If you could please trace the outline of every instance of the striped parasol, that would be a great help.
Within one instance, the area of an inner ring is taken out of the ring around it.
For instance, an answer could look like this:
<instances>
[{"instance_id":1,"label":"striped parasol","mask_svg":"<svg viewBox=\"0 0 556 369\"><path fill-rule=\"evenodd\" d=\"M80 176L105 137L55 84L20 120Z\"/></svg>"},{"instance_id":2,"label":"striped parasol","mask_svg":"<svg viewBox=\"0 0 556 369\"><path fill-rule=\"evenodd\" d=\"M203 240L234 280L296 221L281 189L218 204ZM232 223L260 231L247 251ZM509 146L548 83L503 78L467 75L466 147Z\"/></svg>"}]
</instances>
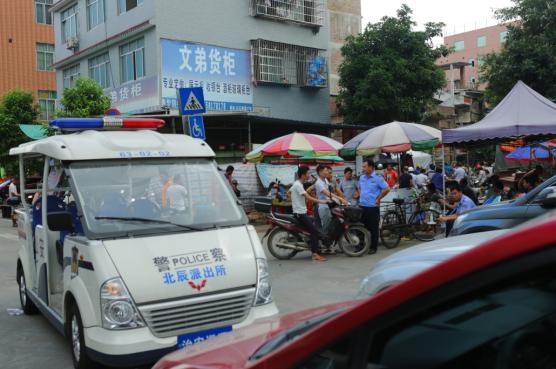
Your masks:
<instances>
[{"instance_id":1,"label":"striped parasol","mask_svg":"<svg viewBox=\"0 0 556 369\"><path fill-rule=\"evenodd\" d=\"M329 137L306 133L294 133L274 139L259 147L246 155L246 160L250 162L261 162L267 157L279 158L284 159L291 158L308 157L315 158L325 156L337 156L342 144Z\"/></svg>"},{"instance_id":2,"label":"striped parasol","mask_svg":"<svg viewBox=\"0 0 556 369\"><path fill-rule=\"evenodd\" d=\"M340 152L342 156L353 156L357 155L368 156L378 154L382 152L387 153L392 153L405 152L411 149L416 150L420 150L431 149L440 142L441 136L440 130L422 124L399 122L394 121L390 123L378 126L370 129L358 135L344 145Z\"/></svg>"}]
</instances>

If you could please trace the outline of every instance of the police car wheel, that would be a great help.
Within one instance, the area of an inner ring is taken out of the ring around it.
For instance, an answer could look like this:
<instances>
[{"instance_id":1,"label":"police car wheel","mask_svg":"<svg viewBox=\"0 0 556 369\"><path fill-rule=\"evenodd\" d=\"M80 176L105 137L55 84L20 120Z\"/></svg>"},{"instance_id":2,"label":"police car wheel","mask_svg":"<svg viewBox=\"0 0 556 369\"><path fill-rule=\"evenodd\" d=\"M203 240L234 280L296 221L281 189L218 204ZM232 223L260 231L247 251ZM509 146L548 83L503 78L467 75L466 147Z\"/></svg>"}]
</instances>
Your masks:
<instances>
[{"instance_id":1,"label":"police car wheel","mask_svg":"<svg viewBox=\"0 0 556 369\"><path fill-rule=\"evenodd\" d=\"M68 325L67 329L70 345L73 363L75 369L89 369L98 368L98 366L88 357L85 345L83 327L79 310L75 304L70 307L68 318Z\"/></svg>"},{"instance_id":2,"label":"police car wheel","mask_svg":"<svg viewBox=\"0 0 556 369\"><path fill-rule=\"evenodd\" d=\"M37 314L38 310L36 306L29 297L27 293L26 280L23 271L21 270L19 277L18 283L19 287L19 294L21 306L24 313L28 315Z\"/></svg>"}]
</instances>

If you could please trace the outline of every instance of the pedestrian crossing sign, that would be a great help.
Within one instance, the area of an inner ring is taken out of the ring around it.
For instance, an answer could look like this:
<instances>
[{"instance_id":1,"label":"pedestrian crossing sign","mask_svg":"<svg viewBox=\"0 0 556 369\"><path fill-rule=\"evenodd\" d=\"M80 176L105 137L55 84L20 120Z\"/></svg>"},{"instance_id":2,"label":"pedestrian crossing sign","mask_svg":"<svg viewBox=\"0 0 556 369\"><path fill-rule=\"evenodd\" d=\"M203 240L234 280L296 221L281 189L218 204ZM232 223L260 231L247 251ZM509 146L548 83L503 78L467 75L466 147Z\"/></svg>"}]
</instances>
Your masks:
<instances>
[{"instance_id":1,"label":"pedestrian crossing sign","mask_svg":"<svg viewBox=\"0 0 556 369\"><path fill-rule=\"evenodd\" d=\"M180 99L180 111L182 115L192 115L201 114L206 112L206 108L203 91L203 87L195 87L191 88L179 88L178 91Z\"/></svg>"}]
</instances>

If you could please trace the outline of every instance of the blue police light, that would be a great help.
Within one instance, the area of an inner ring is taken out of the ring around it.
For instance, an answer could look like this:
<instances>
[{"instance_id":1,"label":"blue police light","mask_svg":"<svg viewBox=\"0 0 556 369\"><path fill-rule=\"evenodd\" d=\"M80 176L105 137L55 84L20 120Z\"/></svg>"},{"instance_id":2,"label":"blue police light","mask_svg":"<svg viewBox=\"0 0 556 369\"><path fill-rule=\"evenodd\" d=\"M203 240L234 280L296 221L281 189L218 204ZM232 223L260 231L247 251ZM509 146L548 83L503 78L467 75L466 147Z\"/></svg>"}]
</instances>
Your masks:
<instances>
[{"instance_id":1,"label":"blue police light","mask_svg":"<svg viewBox=\"0 0 556 369\"><path fill-rule=\"evenodd\" d=\"M104 127L104 118L60 118L54 120L49 123L50 127L57 129L64 130L99 129Z\"/></svg>"},{"instance_id":2,"label":"blue police light","mask_svg":"<svg viewBox=\"0 0 556 369\"><path fill-rule=\"evenodd\" d=\"M50 127L64 131L75 131L91 129L93 130L98 129L155 129L164 127L165 121L160 119L140 118L113 116L107 116L100 118L60 118L50 122Z\"/></svg>"}]
</instances>

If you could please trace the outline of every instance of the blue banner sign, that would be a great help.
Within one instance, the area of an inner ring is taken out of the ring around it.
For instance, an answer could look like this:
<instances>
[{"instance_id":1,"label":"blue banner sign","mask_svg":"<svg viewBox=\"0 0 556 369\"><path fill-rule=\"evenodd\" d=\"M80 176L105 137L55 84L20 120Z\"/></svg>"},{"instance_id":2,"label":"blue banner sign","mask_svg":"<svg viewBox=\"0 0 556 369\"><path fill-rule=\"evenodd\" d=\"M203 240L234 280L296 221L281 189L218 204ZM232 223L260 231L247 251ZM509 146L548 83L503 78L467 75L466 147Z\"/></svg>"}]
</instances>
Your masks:
<instances>
[{"instance_id":1,"label":"blue banner sign","mask_svg":"<svg viewBox=\"0 0 556 369\"><path fill-rule=\"evenodd\" d=\"M175 109L179 108L176 93L177 88L203 87L205 101L205 107L207 111L253 111L253 89L251 83L251 67L250 52L246 50L233 49L201 44L163 39L161 39L162 66L161 85L162 103Z\"/></svg>"}]
</instances>

